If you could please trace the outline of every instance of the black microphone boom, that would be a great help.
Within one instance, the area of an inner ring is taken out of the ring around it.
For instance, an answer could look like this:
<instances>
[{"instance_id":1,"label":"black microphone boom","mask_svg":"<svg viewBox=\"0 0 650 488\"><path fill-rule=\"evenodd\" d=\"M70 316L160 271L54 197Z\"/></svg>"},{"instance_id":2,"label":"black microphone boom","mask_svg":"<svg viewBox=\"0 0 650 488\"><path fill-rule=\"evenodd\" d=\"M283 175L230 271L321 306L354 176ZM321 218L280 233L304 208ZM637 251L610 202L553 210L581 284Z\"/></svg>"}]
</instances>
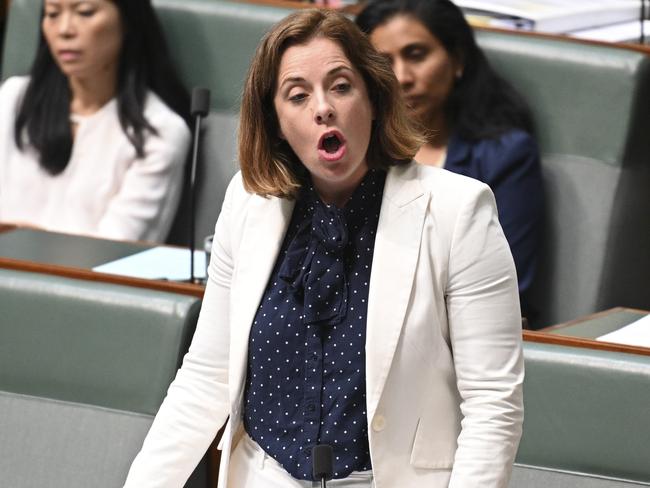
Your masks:
<instances>
[{"instance_id":1,"label":"black microphone boom","mask_svg":"<svg viewBox=\"0 0 650 488\"><path fill-rule=\"evenodd\" d=\"M333 469L333 450L330 445L322 444L313 447L312 452L313 474L314 480L320 480L322 484L322 488L326 488L326 480L332 479Z\"/></svg>"},{"instance_id":2,"label":"black microphone boom","mask_svg":"<svg viewBox=\"0 0 650 488\"><path fill-rule=\"evenodd\" d=\"M210 93L209 89L197 87L193 89L191 101L191 115L195 120L190 180L190 272L190 283L195 283L194 266L194 254L196 245L195 240L195 227L196 213L195 209L196 191L196 177L200 135L201 127L201 119L207 115L209 111L210 99Z\"/></svg>"}]
</instances>

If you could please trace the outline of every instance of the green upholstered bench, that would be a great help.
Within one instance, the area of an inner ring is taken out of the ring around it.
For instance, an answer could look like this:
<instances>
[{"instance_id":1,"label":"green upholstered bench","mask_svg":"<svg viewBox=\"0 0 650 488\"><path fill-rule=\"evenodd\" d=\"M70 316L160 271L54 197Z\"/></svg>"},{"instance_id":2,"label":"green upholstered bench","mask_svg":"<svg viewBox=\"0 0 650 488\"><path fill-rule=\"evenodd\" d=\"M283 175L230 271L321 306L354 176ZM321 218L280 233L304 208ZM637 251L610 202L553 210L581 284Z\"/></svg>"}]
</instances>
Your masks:
<instances>
[{"instance_id":1,"label":"green upholstered bench","mask_svg":"<svg viewBox=\"0 0 650 488\"><path fill-rule=\"evenodd\" d=\"M524 385L525 418L523 434L510 488L624 488L630 486L650 486L650 356L645 356L529 342L524 342L526 375Z\"/></svg>"},{"instance_id":2,"label":"green upholstered bench","mask_svg":"<svg viewBox=\"0 0 650 488\"><path fill-rule=\"evenodd\" d=\"M132 460L137 453L191 340L200 307L200 300L194 297L117 285L0 269L0 487L23 488L40 486L78 488L114 488L122 485ZM207 487L207 463L200 463L187 487Z\"/></svg>"}]
</instances>

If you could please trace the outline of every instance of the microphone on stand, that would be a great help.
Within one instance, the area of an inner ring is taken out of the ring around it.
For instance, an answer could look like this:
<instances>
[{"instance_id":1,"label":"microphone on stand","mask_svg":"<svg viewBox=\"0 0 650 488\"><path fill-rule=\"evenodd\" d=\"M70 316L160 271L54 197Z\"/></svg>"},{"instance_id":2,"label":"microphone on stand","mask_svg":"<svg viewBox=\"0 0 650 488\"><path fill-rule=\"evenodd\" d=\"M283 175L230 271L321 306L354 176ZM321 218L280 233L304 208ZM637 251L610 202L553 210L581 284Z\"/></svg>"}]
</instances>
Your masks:
<instances>
[{"instance_id":1,"label":"microphone on stand","mask_svg":"<svg viewBox=\"0 0 650 488\"><path fill-rule=\"evenodd\" d=\"M321 480L321 488L326 488L326 480L332 479L333 469L333 450L330 445L323 444L312 447L313 476L316 481Z\"/></svg>"},{"instance_id":2,"label":"microphone on stand","mask_svg":"<svg viewBox=\"0 0 650 488\"><path fill-rule=\"evenodd\" d=\"M191 116L195 119L190 180L190 283L196 283L194 271L194 254L196 245L195 240L195 228L196 212L195 208L196 192L196 177L200 135L202 118L208 114L210 102L210 90L205 88L195 87L192 92L191 103Z\"/></svg>"}]
</instances>

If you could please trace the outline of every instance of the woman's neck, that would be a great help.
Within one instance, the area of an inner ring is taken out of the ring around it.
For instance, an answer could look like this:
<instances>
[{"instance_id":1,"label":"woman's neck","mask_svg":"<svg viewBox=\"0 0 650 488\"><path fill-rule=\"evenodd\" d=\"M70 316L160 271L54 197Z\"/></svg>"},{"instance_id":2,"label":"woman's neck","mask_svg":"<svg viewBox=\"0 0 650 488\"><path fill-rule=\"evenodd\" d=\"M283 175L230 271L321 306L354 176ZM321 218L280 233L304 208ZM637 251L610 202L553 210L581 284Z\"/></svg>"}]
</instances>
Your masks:
<instances>
[{"instance_id":1,"label":"woman's neck","mask_svg":"<svg viewBox=\"0 0 650 488\"><path fill-rule=\"evenodd\" d=\"M353 174L348 177L346 181L334 184L320 179L312 174L312 182L317 193L323 202L327 204L333 204L339 208L343 208L363 179L369 169L365 162L359 166Z\"/></svg>"},{"instance_id":2,"label":"woman's neck","mask_svg":"<svg viewBox=\"0 0 650 488\"><path fill-rule=\"evenodd\" d=\"M116 76L107 75L93 79L89 79L69 78L69 84L72 94L70 112L80 115L92 115L100 109L115 96L117 83Z\"/></svg>"}]
</instances>

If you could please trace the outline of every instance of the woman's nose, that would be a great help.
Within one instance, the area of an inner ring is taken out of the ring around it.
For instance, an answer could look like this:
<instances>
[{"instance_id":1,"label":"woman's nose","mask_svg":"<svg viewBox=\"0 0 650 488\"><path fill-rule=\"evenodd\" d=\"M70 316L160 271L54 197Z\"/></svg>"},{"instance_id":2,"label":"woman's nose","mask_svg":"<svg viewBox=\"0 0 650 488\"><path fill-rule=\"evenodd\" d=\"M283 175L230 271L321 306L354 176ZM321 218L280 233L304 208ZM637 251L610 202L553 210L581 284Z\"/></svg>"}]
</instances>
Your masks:
<instances>
[{"instance_id":1,"label":"woman's nose","mask_svg":"<svg viewBox=\"0 0 650 488\"><path fill-rule=\"evenodd\" d=\"M334 108L330 102L324 97L317 101L317 106L314 113L314 117L316 122L320 124L329 122L335 119L335 112Z\"/></svg>"},{"instance_id":2,"label":"woman's nose","mask_svg":"<svg viewBox=\"0 0 650 488\"><path fill-rule=\"evenodd\" d=\"M59 20L59 35L63 37L69 37L75 35L76 29L73 17L70 13L62 13Z\"/></svg>"},{"instance_id":3,"label":"woman's nose","mask_svg":"<svg viewBox=\"0 0 650 488\"><path fill-rule=\"evenodd\" d=\"M396 77L399 83L403 90L407 90L411 88L414 84L414 78L411 70L407 63L399 59L396 59L393 65L393 69Z\"/></svg>"}]
</instances>

